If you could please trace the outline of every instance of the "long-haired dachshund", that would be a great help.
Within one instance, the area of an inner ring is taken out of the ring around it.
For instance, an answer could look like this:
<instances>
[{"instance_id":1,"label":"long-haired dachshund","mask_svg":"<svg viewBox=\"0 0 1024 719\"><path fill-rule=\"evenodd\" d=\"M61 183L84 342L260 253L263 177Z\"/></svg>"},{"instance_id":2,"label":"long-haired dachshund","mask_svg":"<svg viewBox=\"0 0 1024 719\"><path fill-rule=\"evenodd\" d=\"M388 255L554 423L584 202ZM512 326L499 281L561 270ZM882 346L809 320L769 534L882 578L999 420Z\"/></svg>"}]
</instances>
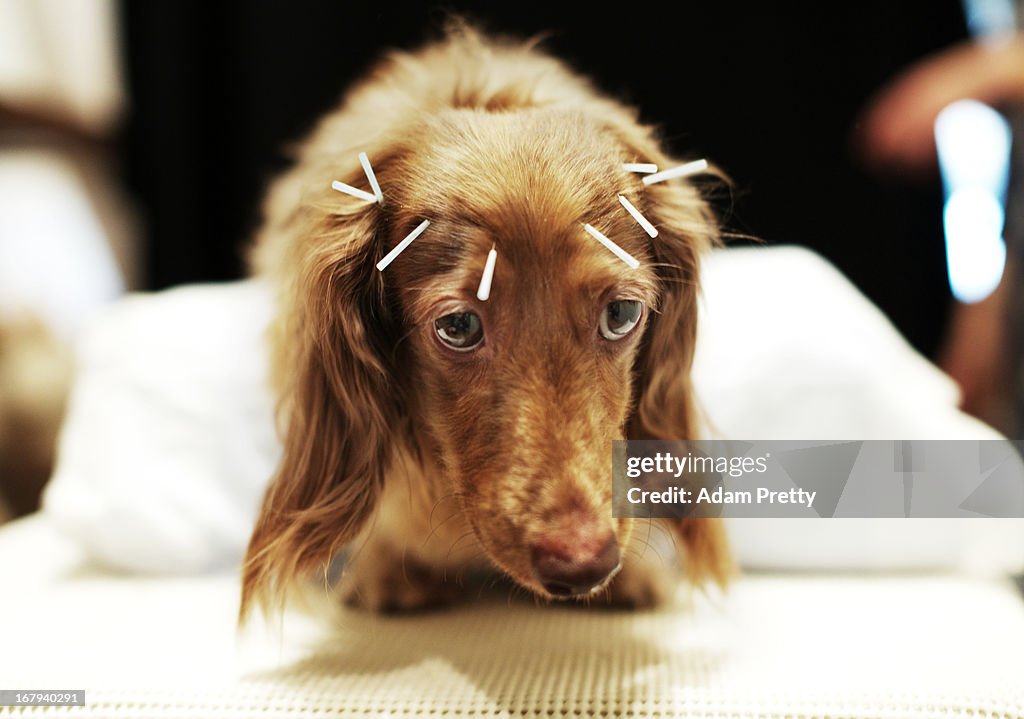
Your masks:
<instances>
[{"instance_id":1,"label":"long-haired dachshund","mask_svg":"<svg viewBox=\"0 0 1024 719\"><path fill-rule=\"evenodd\" d=\"M582 598L629 606L652 606L667 598L676 574L647 547L651 527L612 517L611 441L624 438L685 439L694 435L690 366L694 348L699 257L718 237L714 216L696 189L684 179L645 186L623 163L675 164L632 110L597 93L589 83L528 43L491 39L460 26L443 42L412 54L392 53L323 120L302 147L296 166L272 187L253 265L278 291L279 313L272 331L272 365L283 436L283 458L264 499L245 559L241 610L280 603L294 580L321 573L344 547L351 553L339 587L347 602L374 609L414 609L453 598L456 576L467 567L490 564L542 598ZM692 581L724 581L732 566L721 526L713 518L668 521ZM384 199L376 202L335 192L331 182L368 187L358 153L367 153ZM430 225L382 271L376 265L425 220ZM639 262L635 269L583 228L587 223ZM652 239L618 200L625 196L659 231ZM496 256L487 300L480 283L492 247Z\"/></svg>"}]
</instances>

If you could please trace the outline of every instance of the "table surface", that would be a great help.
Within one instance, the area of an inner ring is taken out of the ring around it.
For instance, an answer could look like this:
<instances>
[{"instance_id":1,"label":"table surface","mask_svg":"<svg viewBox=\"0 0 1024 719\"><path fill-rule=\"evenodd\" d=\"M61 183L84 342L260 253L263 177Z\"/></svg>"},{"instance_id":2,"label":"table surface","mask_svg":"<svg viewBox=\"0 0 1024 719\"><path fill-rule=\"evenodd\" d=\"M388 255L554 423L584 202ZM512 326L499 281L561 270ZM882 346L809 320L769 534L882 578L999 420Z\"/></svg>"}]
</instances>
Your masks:
<instances>
[{"instance_id":1,"label":"table surface","mask_svg":"<svg viewBox=\"0 0 1024 719\"><path fill-rule=\"evenodd\" d=\"M751 575L738 580L726 596L710 596L683 591L674 607L658 612L619 612L543 606L491 595L450 611L402 616L377 616L338 609L314 617L290 610L281 620L236 631L238 575L151 577L112 574L93 566L42 517L35 516L0 527L0 564L4 569L0 608L0 689L85 689L89 703L74 716L148 717L405 716L769 716L773 717L872 716L1024 716L1024 603L1014 583L943 575ZM48 716L43 708L6 710Z\"/></svg>"}]
</instances>

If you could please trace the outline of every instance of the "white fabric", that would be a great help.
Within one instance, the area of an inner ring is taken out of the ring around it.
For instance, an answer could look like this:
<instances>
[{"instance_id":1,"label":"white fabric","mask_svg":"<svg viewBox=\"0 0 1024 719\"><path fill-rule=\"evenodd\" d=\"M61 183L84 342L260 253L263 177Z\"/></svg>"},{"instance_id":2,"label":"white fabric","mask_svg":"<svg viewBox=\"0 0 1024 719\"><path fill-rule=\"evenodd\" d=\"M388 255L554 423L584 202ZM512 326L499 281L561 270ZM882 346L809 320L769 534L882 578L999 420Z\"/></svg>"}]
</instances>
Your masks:
<instances>
[{"instance_id":1,"label":"white fabric","mask_svg":"<svg viewBox=\"0 0 1024 719\"><path fill-rule=\"evenodd\" d=\"M110 238L90 197L87 181L71 159L58 151L31 149L8 149L0 152L0 317L28 313L40 317L51 331L61 339L72 339L90 315L123 293L125 283L110 247Z\"/></svg>"},{"instance_id":2,"label":"white fabric","mask_svg":"<svg viewBox=\"0 0 1024 719\"><path fill-rule=\"evenodd\" d=\"M814 253L795 247L738 249L714 253L704 265L704 288L693 376L712 436L759 439L835 440L994 439L1002 436L978 420L956 410L960 395L954 382L917 352L902 337L883 314L831 265Z\"/></svg>"},{"instance_id":3,"label":"white fabric","mask_svg":"<svg viewBox=\"0 0 1024 719\"><path fill-rule=\"evenodd\" d=\"M263 333L273 308L266 289L256 281L226 285L190 287L123 300L95 322L80 350L80 371L60 445L58 468L45 497L45 511L95 558L117 567L146 572L192 572L230 565L240 560L262 491L280 453L272 422L272 402L265 385L266 357ZM956 410L957 390L951 381L911 349L884 317L831 266L805 249L775 248L719 251L706 262L701 327L694 373L697 390L714 435L744 439L975 439L999 437L990 428ZM1019 522L954 520L938 521L741 520L730 528L739 554L748 565L841 568L878 568L977 565L977 556L1000 572L1024 561L1024 533Z\"/></svg>"},{"instance_id":4,"label":"white fabric","mask_svg":"<svg viewBox=\"0 0 1024 719\"><path fill-rule=\"evenodd\" d=\"M1001 435L981 422L957 410L960 392L952 380L915 351L876 307L823 258L795 246L718 252L706 263L700 331L693 373L710 437L747 439L854 440L998 439ZM745 566L776 569L908 569L955 568L977 574L1019 572L1024 565L1024 522L1019 520L835 519L730 519L729 534Z\"/></svg>"},{"instance_id":5,"label":"white fabric","mask_svg":"<svg viewBox=\"0 0 1024 719\"><path fill-rule=\"evenodd\" d=\"M238 562L244 549L264 487L277 460L279 450L274 430L272 401L265 383L267 360L263 332L272 311L268 292L256 282L187 287L153 295L135 295L121 301L94 322L79 350L78 374L59 444L57 469L44 497L45 511L58 519L58 524L98 559L116 567L147 572L198 572Z\"/></svg>"},{"instance_id":6,"label":"white fabric","mask_svg":"<svg viewBox=\"0 0 1024 719\"><path fill-rule=\"evenodd\" d=\"M485 598L447 612L390 617L338 610L327 625L289 612L280 637L260 626L235 637L238 579L234 572L195 577L129 577L101 573L42 515L0 527L0 562L6 580L0 596L0 686L7 689L85 689L88 705L69 714L112 719L329 716L384 717L612 717L616 716L785 717L1024 717L1024 602L1008 582L941 576L874 578L757 575L740 580L726 597L698 597L657 613L606 611L534 606L532 602ZM14 710L18 716L52 716L53 709Z\"/></svg>"}]
</instances>

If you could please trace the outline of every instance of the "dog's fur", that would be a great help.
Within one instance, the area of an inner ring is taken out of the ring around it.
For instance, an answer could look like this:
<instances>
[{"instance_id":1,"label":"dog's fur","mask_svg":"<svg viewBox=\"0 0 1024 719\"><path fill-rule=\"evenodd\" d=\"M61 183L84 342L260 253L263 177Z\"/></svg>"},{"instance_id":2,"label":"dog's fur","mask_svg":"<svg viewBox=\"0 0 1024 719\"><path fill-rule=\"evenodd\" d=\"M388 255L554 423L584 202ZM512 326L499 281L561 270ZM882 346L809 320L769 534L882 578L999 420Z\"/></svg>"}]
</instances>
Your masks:
<instances>
[{"instance_id":1,"label":"dog's fur","mask_svg":"<svg viewBox=\"0 0 1024 719\"><path fill-rule=\"evenodd\" d=\"M633 111L598 94L588 83L529 43L490 39L463 27L417 54L392 53L324 119L302 148L296 167L273 186L254 253L255 270L276 284L281 309L272 333L274 383L278 392L285 453L258 518L245 561L242 610L278 603L292 581L326 568L341 547L353 547L341 588L346 600L374 609L417 608L449 597L457 570L488 559L520 585L548 596L531 572L529 546L546 536L585 540L579 527L608 526L627 556L605 594L614 603L648 606L660 602L669 589L664 569L652 568L632 521L611 519L610 442L618 438L691 438L694 428L689 370L694 347L699 256L718 236L714 217L694 186L679 180L644 188L638 176L622 170L623 161L675 165ZM675 521L691 579L724 581L732 567L718 520ZM445 349L434 335L434 319L465 309L479 313L486 336L479 350L462 354ZM596 331L602 307L618 297L644 300L644 324L624 340L609 342ZM384 191L384 204L368 203L330 190L332 179L366 187L357 156L367 151ZM582 230L589 221L642 262L633 271ZM382 273L374 264L424 218L433 224ZM487 253L495 245L498 261L489 302L474 297ZM654 241L619 207L617 194L627 196L661 231Z\"/></svg>"}]
</instances>

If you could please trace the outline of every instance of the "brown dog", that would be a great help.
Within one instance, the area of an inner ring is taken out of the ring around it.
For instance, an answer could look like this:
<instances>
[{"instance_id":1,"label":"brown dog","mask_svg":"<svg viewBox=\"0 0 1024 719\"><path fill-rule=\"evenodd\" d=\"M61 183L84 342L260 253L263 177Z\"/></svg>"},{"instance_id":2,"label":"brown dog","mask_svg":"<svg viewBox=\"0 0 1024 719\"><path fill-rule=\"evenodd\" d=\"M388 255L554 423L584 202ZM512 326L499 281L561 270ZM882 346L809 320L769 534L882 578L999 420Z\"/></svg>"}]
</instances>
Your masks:
<instances>
[{"instance_id":1,"label":"brown dog","mask_svg":"<svg viewBox=\"0 0 1024 719\"><path fill-rule=\"evenodd\" d=\"M296 167L273 186L254 257L255 269L278 287L280 311L272 336L274 374L284 434L284 457L264 500L245 561L242 608L281 601L291 581L325 569L340 548L353 548L341 587L347 601L376 609L419 608L449 597L459 570L488 560L539 597L604 597L614 603L649 607L666 597L673 576L643 548L650 530L611 517L610 442L620 438L689 438L694 430L689 372L694 346L699 255L717 239L713 216L695 188L679 180L646 187L622 162L673 164L633 111L596 93L587 82L529 44L492 40L460 27L444 42L414 54L392 53L324 120L303 147ZM682 520L674 524L691 578L723 581L732 566L717 520ZM332 191L332 180L367 186L356 153L368 153L385 196L379 205ZM425 218L432 224L383 272L374 265ZM641 262L634 270L583 230L588 222ZM486 257L493 246L498 257L489 300L476 299ZM660 230L653 241L621 206L623 194Z\"/></svg>"}]
</instances>

